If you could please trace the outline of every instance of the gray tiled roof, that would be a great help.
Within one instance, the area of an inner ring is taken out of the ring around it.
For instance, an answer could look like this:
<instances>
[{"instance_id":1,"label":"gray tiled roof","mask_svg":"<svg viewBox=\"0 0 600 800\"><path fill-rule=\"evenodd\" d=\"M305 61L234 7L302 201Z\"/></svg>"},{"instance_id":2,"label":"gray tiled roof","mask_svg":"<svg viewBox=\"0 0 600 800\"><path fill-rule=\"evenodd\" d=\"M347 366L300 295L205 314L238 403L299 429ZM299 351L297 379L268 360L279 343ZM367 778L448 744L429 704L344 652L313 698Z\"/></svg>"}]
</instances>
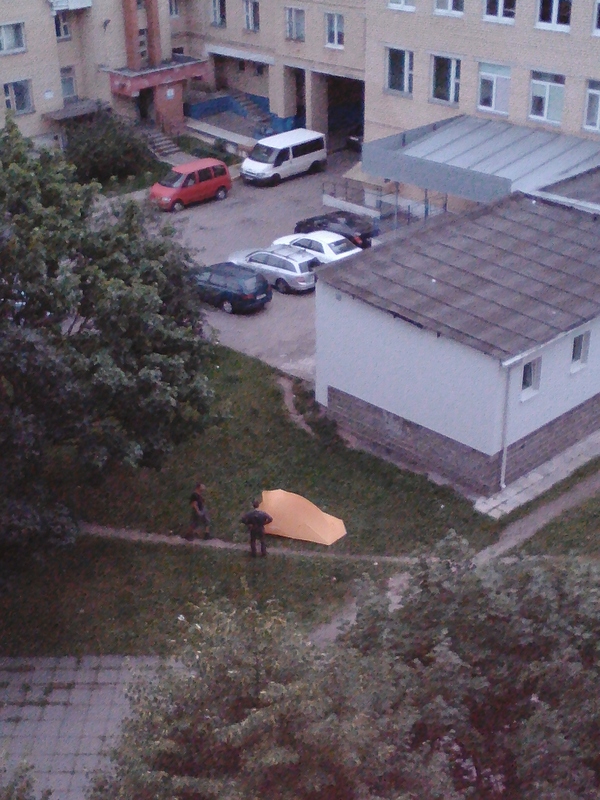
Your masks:
<instances>
[{"instance_id":1,"label":"gray tiled roof","mask_svg":"<svg viewBox=\"0 0 600 800\"><path fill-rule=\"evenodd\" d=\"M502 360L518 355L600 315L600 217L580 211L517 194L492 206L487 206L460 217L445 215L424 224L405 227L397 240L357 255L344 264L328 266L319 272L319 279L370 304L424 328L435 331Z\"/></svg>"}]
</instances>

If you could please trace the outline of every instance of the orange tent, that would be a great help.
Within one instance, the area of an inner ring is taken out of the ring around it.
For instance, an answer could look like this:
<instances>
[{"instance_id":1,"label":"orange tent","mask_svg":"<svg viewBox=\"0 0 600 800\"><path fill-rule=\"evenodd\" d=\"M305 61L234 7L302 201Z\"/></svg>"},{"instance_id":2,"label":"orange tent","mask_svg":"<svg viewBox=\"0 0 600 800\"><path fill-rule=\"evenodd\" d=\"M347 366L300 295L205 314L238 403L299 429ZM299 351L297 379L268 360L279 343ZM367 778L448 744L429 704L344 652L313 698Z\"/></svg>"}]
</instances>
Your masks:
<instances>
[{"instance_id":1,"label":"orange tent","mask_svg":"<svg viewBox=\"0 0 600 800\"><path fill-rule=\"evenodd\" d=\"M279 489L270 491L263 491L260 509L270 514L274 521L265 527L265 532L280 536L327 545L332 544L346 534L345 526L342 520L324 512L311 502L302 496Z\"/></svg>"}]
</instances>

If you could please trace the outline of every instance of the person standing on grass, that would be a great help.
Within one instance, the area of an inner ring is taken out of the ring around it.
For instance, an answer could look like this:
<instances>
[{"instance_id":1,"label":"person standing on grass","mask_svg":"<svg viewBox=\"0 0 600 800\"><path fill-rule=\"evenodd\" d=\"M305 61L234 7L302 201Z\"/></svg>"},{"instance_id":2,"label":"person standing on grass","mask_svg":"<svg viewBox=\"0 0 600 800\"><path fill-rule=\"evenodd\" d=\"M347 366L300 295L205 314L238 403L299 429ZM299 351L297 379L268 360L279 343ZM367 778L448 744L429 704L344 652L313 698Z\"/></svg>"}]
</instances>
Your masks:
<instances>
[{"instance_id":1,"label":"person standing on grass","mask_svg":"<svg viewBox=\"0 0 600 800\"><path fill-rule=\"evenodd\" d=\"M246 525L250 536L250 553L251 557L256 557L257 553L256 542L260 540L261 556L266 558L267 552L264 527L273 521L272 517L267 513L259 509L260 501L256 498L252 503L253 509L242 516L241 522Z\"/></svg>"},{"instance_id":2,"label":"person standing on grass","mask_svg":"<svg viewBox=\"0 0 600 800\"><path fill-rule=\"evenodd\" d=\"M191 541L195 538L200 538L199 533L202 529L204 540L211 539L210 528L210 518L205 504L204 495L206 488L204 484L198 481L190 498L191 515L189 531L185 538Z\"/></svg>"}]
</instances>

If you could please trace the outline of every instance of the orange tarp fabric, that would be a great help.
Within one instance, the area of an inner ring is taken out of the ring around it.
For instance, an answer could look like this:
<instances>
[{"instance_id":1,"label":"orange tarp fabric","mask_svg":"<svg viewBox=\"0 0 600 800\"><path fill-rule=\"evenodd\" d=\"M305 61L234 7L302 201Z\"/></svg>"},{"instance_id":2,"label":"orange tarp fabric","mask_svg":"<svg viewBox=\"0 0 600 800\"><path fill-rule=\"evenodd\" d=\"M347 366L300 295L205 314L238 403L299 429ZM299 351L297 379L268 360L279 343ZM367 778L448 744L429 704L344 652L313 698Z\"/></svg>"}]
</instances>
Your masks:
<instances>
[{"instance_id":1,"label":"orange tarp fabric","mask_svg":"<svg viewBox=\"0 0 600 800\"><path fill-rule=\"evenodd\" d=\"M327 545L331 545L346 534L345 526L342 520L322 511L314 504L302 496L279 489L270 491L263 491L260 509L268 513L274 521L265 527L265 532L280 536Z\"/></svg>"}]
</instances>

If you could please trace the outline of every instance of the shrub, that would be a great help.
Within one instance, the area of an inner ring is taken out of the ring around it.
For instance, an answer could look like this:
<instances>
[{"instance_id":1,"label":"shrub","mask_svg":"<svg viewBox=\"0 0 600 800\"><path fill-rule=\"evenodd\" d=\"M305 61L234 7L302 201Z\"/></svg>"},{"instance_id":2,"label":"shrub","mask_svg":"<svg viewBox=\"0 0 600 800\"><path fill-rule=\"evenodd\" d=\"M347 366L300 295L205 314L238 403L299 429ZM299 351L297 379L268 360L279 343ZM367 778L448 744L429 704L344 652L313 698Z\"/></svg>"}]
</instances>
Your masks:
<instances>
[{"instance_id":1,"label":"shrub","mask_svg":"<svg viewBox=\"0 0 600 800\"><path fill-rule=\"evenodd\" d=\"M75 165L78 182L85 183L95 180L105 184L112 178L122 180L130 176L136 176L151 169L154 159L145 141L125 122L104 111L98 111L91 120L84 122L74 122L67 128L67 144L65 152L66 158Z\"/></svg>"}]
</instances>

